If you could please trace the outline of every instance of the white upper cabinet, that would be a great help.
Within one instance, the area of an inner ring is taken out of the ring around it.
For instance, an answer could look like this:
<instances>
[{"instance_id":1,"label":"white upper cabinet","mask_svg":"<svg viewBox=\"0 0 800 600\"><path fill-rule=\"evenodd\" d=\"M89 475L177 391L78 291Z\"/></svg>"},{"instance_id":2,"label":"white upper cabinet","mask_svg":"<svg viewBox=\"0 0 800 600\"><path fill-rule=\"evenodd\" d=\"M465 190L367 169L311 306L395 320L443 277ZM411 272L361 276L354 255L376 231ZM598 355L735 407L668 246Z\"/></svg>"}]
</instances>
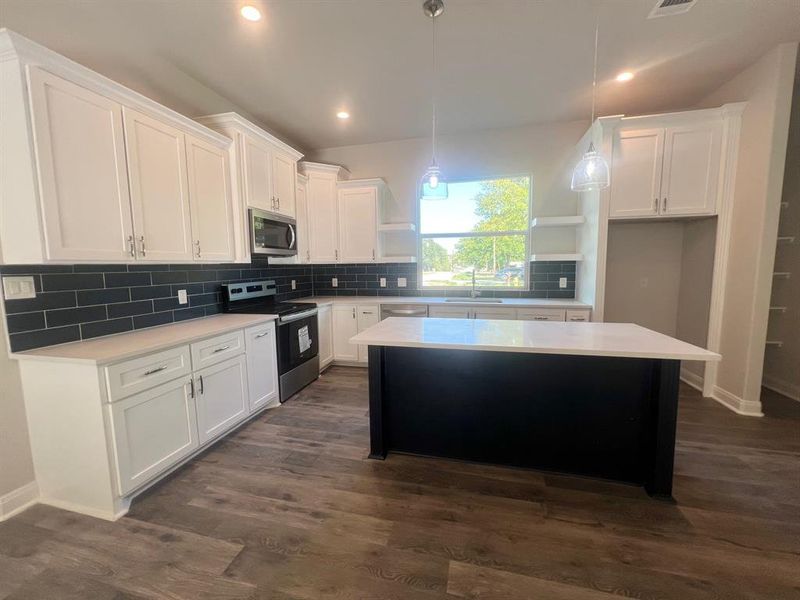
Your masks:
<instances>
[{"instance_id":1,"label":"white upper cabinet","mask_svg":"<svg viewBox=\"0 0 800 600\"><path fill-rule=\"evenodd\" d=\"M138 259L164 262L192 260L192 242L189 198L187 186L185 135L178 129L132 109L123 108L135 242L134 246Z\"/></svg>"},{"instance_id":2,"label":"white upper cabinet","mask_svg":"<svg viewBox=\"0 0 800 600\"><path fill-rule=\"evenodd\" d=\"M194 255L197 260L218 262L233 261L235 253L234 246L233 221L227 151L192 136L187 136L186 144L190 203L194 251Z\"/></svg>"},{"instance_id":3,"label":"white upper cabinet","mask_svg":"<svg viewBox=\"0 0 800 600\"><path fill-rule=\"evenodd\" d=\"M337 177L335 173L313 170L306 168L305 171L308 177L306 201L307 205L308 217L307 223L309 250L309 263L333 263L338 261L337 191L336 186Z\"/></svg>"},{"instance_id":4,"label":"white upper cabinet","mask_svg":"<svg viewBox=\"0 0 800 600\"><path fill-rule=\"evenodd\" d=\"M296 161L292 157L280 152L274 152L272 156L272 170L273 194L276 212L286 216L292 217L296 216L295 200L296 172Z\"/></svg>"},{"instance_id":5,"label":"white upper cabinet","mask_svg":"<svg viewBox=\"0 0 800 600\"><path fill-rule=\"evenodd\" d=\"M649 128L621 128L613 133L611 172L610 207L609 217L621 219L629 218L695 216L714 215L717 211L718 182L722 158L722 123L720 118L693 118L689 116L662 116L664 126ZM648 122L656 124L660 117L647 117Z\"/></svg>"},{"instance_id":6,"label":"white upper cabinet","mask_svg":"<svg viewBox=\"0 0 800 600\"><path fill-rule=\"evenodd\" d=\"M41 199L45 253L43 258L62 261L75 260L118 261L132 260L130 243L133 235L123 133L122 109L120 104L80 86L32 66L29 70L30 99ZM21 176L16 172L7 172L3 178ZM7 260L17 253L4 249ZM12 203L22 203L30 200L15 197ZM34 258L42 249L30 248ZM3 152L15 152L4 143ZM4 112L8 99L3 98ZM23 258L27 248L19 253Z\"/></svg>"},{"instance_id":7,"label":"white upper cabinet","mask_svg":"<svg viewBox=\"0 0 800 600\"><path fill-rule=\"evenodd\" d=\"M636 217L657 215L659 208L664 139L664 129L631 130L620 131L614 138L611 185L611 217Z\"/></svg>"},{"instance_id":8,"label":"white upper cabinet","mask_svg":"<svg viewBox=\"0 0 800 600\"><path fill-rule=\"evenodd\" d=\"M309 263L310 257L307 197L307 178L303 176L298 176L298 178L295 195L296 204L297 238L297 251L296 262L303 263Z\"/></svg>"},{"instance_id":9,"label":"white upper cabinet","mask_svg":"<svg viewBox=\"0 0 800 600\"><path fill-rule=\"evenodd\" d=\"M666 136L661 191L661 213L668 215L711 215L716 213L716 203L720 165L722 128L720 123L715 122L699 125L667 128Z\"/></svg>"},{"instance_id":10,"label":"white upper cabinet","mask_svg":"<svg viewBox=\"0 0 800 600\"><path fill-rule=\"evenodd\" d=\"M376 262L377 244L377 188L373 186L340 189L338 193L339 256L340 262L357 263Z\"/></svg>"},{"instance_id":11,"label":"white upper cabinet","mask_svg":"<svg viewBox=\"0 0 800 600\"><path fill-rule=\"evenodd\" d=\"M269 147L258 139L252 136L242 136L241 147L244 200L247 206L268 211L274 210L274 204L272 200L272 189L270 151Z\"/></svg>"}]
</instances>

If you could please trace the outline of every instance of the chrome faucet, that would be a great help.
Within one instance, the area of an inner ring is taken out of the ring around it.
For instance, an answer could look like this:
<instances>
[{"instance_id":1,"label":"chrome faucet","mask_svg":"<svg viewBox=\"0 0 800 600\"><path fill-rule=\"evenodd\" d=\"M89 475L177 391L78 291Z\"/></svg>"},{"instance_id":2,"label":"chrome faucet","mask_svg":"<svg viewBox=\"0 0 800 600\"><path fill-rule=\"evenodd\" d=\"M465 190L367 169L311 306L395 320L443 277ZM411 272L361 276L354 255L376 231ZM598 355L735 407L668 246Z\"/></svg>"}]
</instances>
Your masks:
<instances>
[{"instance_id":1,"label":"chrome faucet","mask_svg":"<svg viewBox=\"0 0 800 600\"><path fill-rule=\"evenodd\" d=\"M473 268L472 273L472 288L470 296L474 299L480 296L480 292L475 290L476 282L476 270L477 269Z\"/></svg>"}]
</instances>

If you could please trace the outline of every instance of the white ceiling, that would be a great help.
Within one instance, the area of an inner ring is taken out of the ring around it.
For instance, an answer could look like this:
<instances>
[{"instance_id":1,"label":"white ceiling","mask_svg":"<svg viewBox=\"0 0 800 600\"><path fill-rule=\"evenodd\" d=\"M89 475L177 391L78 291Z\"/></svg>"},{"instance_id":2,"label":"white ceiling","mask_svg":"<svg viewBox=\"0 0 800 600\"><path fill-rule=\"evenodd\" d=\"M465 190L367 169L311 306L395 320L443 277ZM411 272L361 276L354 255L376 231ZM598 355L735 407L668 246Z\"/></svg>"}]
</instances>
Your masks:
<instances>
[{"instance_id":1,"label":"white ceiling","mask_svg":"<svg viewBox=\"0 0 800 600\"><path fill-rule=\"evenodd\" d=\"M231 0L0 0L0 25L5 26L191 116L238 109L305 150L424 136L430 132L430 20L422 14L421 0L251 0L266 16L260 23L245 22L237 12L243 1ZM437 23L440 82L440 130L445 133L589 118L594 15L600 15L599 114L637 114L687 107L780 42L800 40L800 0L701 0L685 15L646 20L656 0L446 0L446 11ZM622 86L611 79L622 68L636 71L636 80ZM353 114L349 122L338 122L334 113L344 107Z\"/></svg>"}]
</instances>

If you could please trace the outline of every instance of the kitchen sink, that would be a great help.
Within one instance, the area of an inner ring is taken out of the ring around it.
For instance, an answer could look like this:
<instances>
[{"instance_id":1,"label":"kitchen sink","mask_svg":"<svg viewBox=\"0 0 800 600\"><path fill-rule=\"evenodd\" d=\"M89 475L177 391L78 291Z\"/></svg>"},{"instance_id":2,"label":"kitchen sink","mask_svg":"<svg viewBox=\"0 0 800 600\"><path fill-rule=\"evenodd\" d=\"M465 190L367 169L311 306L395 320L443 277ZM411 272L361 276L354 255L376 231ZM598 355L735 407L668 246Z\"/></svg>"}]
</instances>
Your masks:
<instances>
[{"instance_id":1,"label":"kitchen sink","mask_svg":"<svg viewBox=\"0 0 800 600\"><path fill-rule=\"evenodd\" d=\"M474 303L502 303L502 299L496 298L446 298L444 302L454 302L461 303L465 302Z\"/></svg>"}]
</instances>

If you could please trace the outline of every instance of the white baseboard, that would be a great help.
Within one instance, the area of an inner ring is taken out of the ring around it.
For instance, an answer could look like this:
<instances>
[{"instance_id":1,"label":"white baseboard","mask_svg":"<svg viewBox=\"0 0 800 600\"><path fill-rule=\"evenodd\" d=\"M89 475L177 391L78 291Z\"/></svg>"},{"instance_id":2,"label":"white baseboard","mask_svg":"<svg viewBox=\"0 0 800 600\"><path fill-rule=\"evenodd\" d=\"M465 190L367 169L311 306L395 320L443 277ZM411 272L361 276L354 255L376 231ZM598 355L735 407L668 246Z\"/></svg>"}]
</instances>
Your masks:
<instances>
[{"instance_id":1,"label":"white baseboard","mask_svg":"<svg viewBox=\"0 0 800 600\"><path fill-rule=\"evenodd\" d=\"M120 509L115 512L111 511L106 511L92 507L89 507L62 500L43 497L38 501L42 504L56 508L89 516L108 521L116 521L127 513L130 502L129 498Z\"/></svg>"},{"instance_id":2,"label":"white baseboard","mask_svg":"<svg viewBox=\"0 0 800 600\"><path fill-rule=\"evenodd\" d=\"M787 382L781 379L764 374L762 380L762 385L766 388L796 401L800 401L800 386Z\"/></svg>"},{"instance_id":3,"label":"white baseboard","mask_svg":"<svg viewBox=\"0 0 800 600\"><path fill-rule=\"evenodd\" d=\"M681 368L680 373L680 379L688 385L701 392L703 392L704 378L697 374L684 368Z\"/></svg>"},{"instance_id":4,"label":"white baseboard","mask_svg":"<svg viewBox=\"0 0 800 600\"><path fill-rule=\"evenodd\" d=\"M759 417L764 417L760 401L748 401L717 386L714 386L713 391L712 398L731 410L741 415Z\"/></svg>"},{"instance_id":5,"label":"white baseboard","mask_svg":"<svg viewBox=\"0 0 800 600\"><path fill-rule=\"evenodd\" d=\"M3 521L25 510L38 502L39 496L39 491L37 481L33 481L0 497L0 521Z\"/></svg>"}]
</instances>

